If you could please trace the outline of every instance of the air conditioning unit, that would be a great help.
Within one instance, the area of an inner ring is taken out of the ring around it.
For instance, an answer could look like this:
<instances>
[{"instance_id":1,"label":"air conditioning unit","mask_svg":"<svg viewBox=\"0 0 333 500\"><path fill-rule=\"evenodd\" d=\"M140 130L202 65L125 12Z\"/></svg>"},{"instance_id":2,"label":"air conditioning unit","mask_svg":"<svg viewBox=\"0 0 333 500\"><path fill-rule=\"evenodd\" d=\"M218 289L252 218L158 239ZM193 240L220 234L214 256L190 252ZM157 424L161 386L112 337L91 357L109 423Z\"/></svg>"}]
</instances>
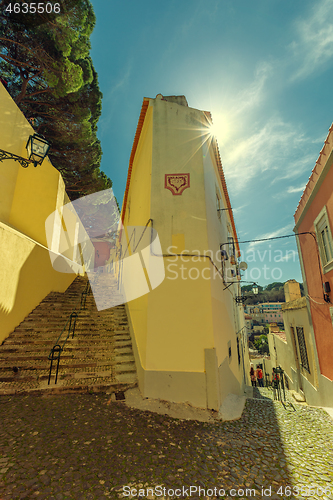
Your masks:
<instances>
[{"instance_id":1,"label":"air conditioning unit","mask_svg":"<svg viewBox=\"0 0 333 500\"><path fill-rule=\"evenodd\" d=\"M221 248L221 261L227 261L229 259L226 250L222 250Z\"/></svg>"}]
</instances>

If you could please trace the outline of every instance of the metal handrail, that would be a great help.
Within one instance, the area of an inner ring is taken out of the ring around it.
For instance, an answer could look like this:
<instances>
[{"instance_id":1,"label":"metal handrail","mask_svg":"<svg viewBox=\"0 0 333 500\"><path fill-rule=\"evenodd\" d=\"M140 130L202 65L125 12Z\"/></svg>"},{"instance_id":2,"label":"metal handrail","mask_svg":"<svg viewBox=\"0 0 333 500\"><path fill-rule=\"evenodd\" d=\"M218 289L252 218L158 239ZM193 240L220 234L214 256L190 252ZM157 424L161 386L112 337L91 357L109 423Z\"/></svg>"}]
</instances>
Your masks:
<instances>
[{"instance_id":1,"label":"metal handrail","mask_svg":"<svg viewBox=\"0 0 333 500\"><path fill-rule=\"evenodd\" d=\"M66 343L71 333L72 333L72 340L74 337L76 322L79 314L82 308L85 309L87 295L92 291L89 280L85 288L81 293L80 299L69 316L67 320L63 329L57 339L49 354L48 358L50 361L50 365L48 381L48 385L50 384L53 362L57 361L56 373L55 380L55 384L57 384L57 380L60 361L60 357L64 349ZM61 346L60 340L63 334L66 329L69 323L67 335Z\"/></svg>"},{"instance_id":2,"label":"metal handrail","mask_svg":"<svg viewBox=\"0 0 333 500\"><path fill-rule=\"evenodd\" d=\"M134 246L133 250L134 252L137 248L145 232L148 227L149 224L153 222L153 220L151 219L149 219L145 226L143 230L140 238L136 246L135 245L135 227L134 229L131 236L124 254L123 257L124 258L129 247L130 243L132 239L133 236L134 238Z\"/></svg>"},{"instance_id":3,"label":"metal handrail","mask_svg":"<svg viewBox=\"0 0 333 500\"><path fill-rule=\"evenodd\" d=\"M121 242L122 241L119 241L120 251L119 255L118 260L120 263L118 267L118 281L117 279L118 287L118 291L120 288L121 279L123 266L123 261L127 252L130 247L131 241L133 237L133 253L137 249L142 239L144 234L146 231L150 223L153 224L153 220L149 218L136 245L135 244L135 238L136 234L135 232L136 228L135 227L133 231L125 249L124 254L122 254L122 250L123 246ZM151 238L152 240L152 235Z\"/></svg>"},{"instance_id":4,"label":"metal handrail","mask_svg":"<svg viewBox=\"0 0 333 500\"><path fill-rule=\"evenodd\" d=\"M288 401L287 401L286 397L285 388L285 374L283 369L279 366L275 368L273 368L273 378L272 383L274 398L274 400L277 400L281 402L286 409L287 404L288 405L292 407L294 411L296 411L292 403Z\"/></svg>"}]
</instances>

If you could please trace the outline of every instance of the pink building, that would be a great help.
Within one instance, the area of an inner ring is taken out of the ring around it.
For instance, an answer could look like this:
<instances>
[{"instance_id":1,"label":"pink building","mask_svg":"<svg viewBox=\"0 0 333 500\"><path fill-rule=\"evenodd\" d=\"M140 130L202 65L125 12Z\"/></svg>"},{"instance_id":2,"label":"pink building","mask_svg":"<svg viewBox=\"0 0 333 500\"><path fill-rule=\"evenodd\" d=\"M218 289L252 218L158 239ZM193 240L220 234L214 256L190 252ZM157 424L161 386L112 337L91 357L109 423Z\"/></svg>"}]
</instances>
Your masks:
<instances>
[{"instance_id":1,"label":"pink building","mask_svg":"<svg viewBox=\"0 0 333 500\"><path fill-rule=\"evenodd\" d=\"M332 125L316 163L294 215L299 255L310 321L310 334L307 341L306 336L299 331L299 342L301 346L301 366L310 373L311 369L308 362L309 352L314 351L315 363L313 368L318 374L318 382L312 392L319 391L324 394L323 399L327 402L327 406L333 406L333 255L333 241L332 237L333 219L333 125Z\"/></svg>"}]
</instances>

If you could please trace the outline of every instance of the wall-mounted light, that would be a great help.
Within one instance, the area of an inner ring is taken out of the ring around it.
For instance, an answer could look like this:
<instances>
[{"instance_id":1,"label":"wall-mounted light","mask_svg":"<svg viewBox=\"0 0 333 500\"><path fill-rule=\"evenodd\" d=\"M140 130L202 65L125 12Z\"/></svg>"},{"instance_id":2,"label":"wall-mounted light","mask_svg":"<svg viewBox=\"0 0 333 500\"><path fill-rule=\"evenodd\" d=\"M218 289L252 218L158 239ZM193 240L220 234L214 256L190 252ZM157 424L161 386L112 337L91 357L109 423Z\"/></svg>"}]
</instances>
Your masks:
<instances>
[{"instance_id":1,"label":"wall-mounted light","mask_svg":"<svg viewBox=\"0 0 333 500\"><path fill-rule=\"evenodd\" d=\"M37 165L41 165L47 154L50 148L50 144L42 135L35 134L30 136L27 142L26 147L28 154L28 159L0 149L0 163L4 160L11 160L18 161L22 167L27 168L32 162L36 168Z\"/></svg>"},{"instance_id":2,"label":"wall-mounted light","mask_svg":"<svg viewBox=\"0 0 333 500\"><path fill-rule=\"evenodd\" d=\"M253 298L253 296L249 295L244 295L246 296L241 295L243 296L239 296L235 297L235 300L237 304L244 304L247 299L249 298ZM258 295L259 290L257 285L255 284L257 283L253 283L253 287L252 289L253 295Z\"/></svg>"},{"instance_id":3,"label":"wall-mounted light","mask_svg":"<svg viewBox=\"0 0 333 500\"><path fill-rule=\"evenodd\" d=\"M33 162L35 167L41 164L46 156L50 148L50 142L46 141L44 137L37 134L33 134L35 135L29 137L26 147L28 154L29 160Z\"/></svg>"}]
</instances>

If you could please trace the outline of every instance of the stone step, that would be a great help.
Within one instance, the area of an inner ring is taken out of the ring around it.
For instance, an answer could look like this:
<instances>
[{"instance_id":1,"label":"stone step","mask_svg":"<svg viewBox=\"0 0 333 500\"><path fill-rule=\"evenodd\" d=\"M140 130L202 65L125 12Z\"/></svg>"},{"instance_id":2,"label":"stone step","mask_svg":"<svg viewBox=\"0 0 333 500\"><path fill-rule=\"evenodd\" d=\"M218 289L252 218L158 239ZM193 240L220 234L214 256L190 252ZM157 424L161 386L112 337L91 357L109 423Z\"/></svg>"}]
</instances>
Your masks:
<instances>
[{"instance_id":1,"label":"stone step","mask_svg":"<svg viewBox=\"0 0 333 500\"><path fill-rule=\"evenodd\" d=\"M51 292L25 319L4 342L0 349L0 394L29 393L39 393L45 391L49 393L99 391L114 391L120 388L136 386L137 382L136 370L125 306L121 305L110 309L98 311L93 294L87 295L85 307L80 309L81 294L87 283L87 278L77 277L65 293ZM54 385L57 361L53 361L52 378L49 386L48 382L50 363L48 357L52 347L63 329L61 346L67 335L70 315L74 310L78 313L74 338L69 337L60 358L58 377L58 384ZM15 374L12 367L18 367L19 371Z\"/></svg>"},{"instance_id":2,"label":"stone step","mask_svg":"<svg viewBox=\"0 0 333 500\"><path fill-rule=\"evenodd\" d=\"M36 347L40 347L42 345L48 346L50 348L56 344L58 338L55 334L44 335L33 336L28 335L24 337L20 336L4 342L1 350L6 351L14 350L18 348L21 349L25 346L29 346L36 345ZM69 342L83 344L95 344L100 343L104 344L108 343L131 342L130 334L116 335L111 332L109 334L99 335L97 334L93 335L85 334L75 335L73 340L71 336L70 337ZM62 339L65 339L66 335L62 335Z\"/></svg>"},{"instance_id":3,"label":"stone step","mask_svg":"<svg viewBox=\"0 0 333 500\"><path fill-rule=\"evenodd\" d=\"M73 358L67 359L60 357L59 371L65 369L80 370L80 369L84 370L88 368L109 369L109 367L121 367L124 365L131 365L135 366L134 356L125 355L123 356L114 356L111 361L103 362L99 359L93 362L82 359L83 360L77 359L73 360ZM25 374L28 372L49 370L50 366L50 362L47 358L37 364L22 364L17 365L19 368L19 372L15 376L16 378L20 378L21 374ZM1 366L0 370L1 376L13 376L13 364L8 364Z\"/></svg>"},{"instance_id":4,"label":"stone step","mask_svg":"<svg viewBox=\"0 0 333 500\"><path fill-rule=\"evenodd\" d=\"M64 364L68 364L72 363L76 364L93 363L110 363L119 364L126 361L132 357L133 355L131 350L122 353L115 351L113 352L103 350L99 351L92 353L88 351L84 352L80 352L75 356L62 353L60 357L60 362ZM35 354L23 356L18 354L14 356L4 358L0 358L0 364L2 365L22 368L28 366L44 365L44 364L48 365L50 362L49 356L50 352L49 352L43 356L39 356ZM58 359L54 356L54 363Z\"/></svg>"},{"instance_id":5,"label":"stone step","mask_svg":"<svg viewBox=\"0 0 333 500\"><path fill-rule=\"evenodd\" d=\"M54 311L47 309L44 311L39 310L31 313L25 318L24 323L28 322L47 321L49 320L56 321L61 317L68 318L72 312L78 312L79 316L82 320L90 319L90 318L103 320L104 319L107 321L114 320L118 322L123 322L127 324L127 318L123 314L119 315L106 311L102 316L98 311L91 308L85 310L77 311L72 307L67 310L63 310L54 312Z\"/></svg>"},{"instance_id":6,"label":"stone step","mask_svg":"<svg viewBox=\"0 0 333 500\"><path fill-rule=\"evenodd\" d=\"M64 347L64 351L68 350L69 351L76 350L77 352L81 351L85 351L90 349L95 350L104 349L112 346L117 349L131 346L132 344L130 339L124 340L107 339L104 341L99 338L98 342L94 341L90 342L74 337L74 339L68 339ZM47 342L49 343L44 342L37 344L34 342L17 345L19 344L4 344L0 352L3 352L2 356L13 353L25 353L29 354L33 352L39 353L45 351L49 352L55 343L55 340ZM59 341L60 346L65 342L65 338Z\"/></svg>"},{"instance_id":7,"label":"stone step","mask_svg":"<svg viewBox=\"0 0 333 500\"><path fill-rule=\"evenodd\" d=\"M117 354L113 354L109 360L105 360L105 356L103 359L89 360L85 358L76 358L61 356L60 359L61 363L65 365L71 365L72 368L76 368L97 367L95 366L104 367L115 366L123 363L127 364L135 362L133 354L127 354L121 355ZM49 358L44 358L37 363L22 363L18 365L8 362L2 364L0 370L3 371L12 371L14 366L19 367L20 371L25 370L41 370L48 369L50 362Z\"/></svg>"},{"instance_id":8,"label":"stone step","mask_svg":"<svg viewBox=\"0 0 333 500\"><path fill-rule=\"evenodd\" d=\"M18 346L26 344L32 344L32 343L49 345L56 342L56 336L52 333L39 335L38 334L22 335L13 335L10 340L5 340L3 346ZM94 342L98 339L102 342L110 341L114 342L125 341L130 341L131 339L130 334L116 334L111 331L110 333L106 333L100 334L97 333L93 334L84 332L80 332L80 341L87 342Z\"/></svg>"},{"instance_id":9,"label":"stone step","mask_svg":"<svg viewBox=\"0 0 333 500\"><path fill-rule=\"evenodd\" d=\"M74 366L63 366L59 365L58 375L59 379L67 379L72 378L76 379L81 378L112 377L114 373L116 375L128 373L136 373L136 368L134 363L124 363L115 367L114 365L98 365L91 367L87 365L82 365L82 368L76 371L72 371ZM29 371L21 370L16 374L13 371L0 374L0 382L15 382L20 381L21 383L26 381L43 380L48 379L49 375L49 367L48 367L38 373ZM56 366L53 366L52 373L55 373ZM89 371L84 371L88 368L93 368Z\"/></svg>"},{"instance_id":10,"label":"stone step","mask_svg":"<svg viewBox=\"0 0 333 500\"><path fill-rule=\"evenodd\" d=\"M36 321L48 321L48 319L56 320L60 315L67 316L68 311L68 316L73 312L73 308L69 308L68 310L63 310L54 312L49 310L47 307L45 311L40 310L32 312L23 322ZM123 314L117 314L111 311L106 311L102 314L96 310L86 309L79 312L81 318L91 317L110 320L111 319L115 319L118 321L122 321L127 322L126 316Z\"/></svg>"},{"instance_id":11,"label":"stone step","mask_svg":"<svg viewBox=\"0 0 333 500\"><path fill-rule=\"evenodd\" d=\"M61 328L61 324L57 324L46 326L42 326L38 325L34 326L26 325L23 327L17 327L14 333L20 333L25 334L29 332L36 332L45 333L57 331L60 333L63 329L68 331L69 327L69 322L66 327ZM95 331L104 331L102 330L110 331L119 331L123 332L125 331L129 331L129 328L124 326L122 329L121 326L117 325L117 330L116 330L109 324L83 324L77 321L75 327L75 331L82 331L84 332L88 330Z\"/></svg>"},{"instance_id":12,"label":"stone step","mask_svg":"<svg viewBox=\"0 0 333 500\"><path fill-rule=\"evenodd\" d=\"M75 368L88 366L91 367L106 364L110 364L117 366L123 363L134 363L134 358L132 353L126 353L122 354L116 353L112 354L108 353L107 354L87 357L77 357L61 355L60 360L60 366L71 366ZM50 360L45 356L41 357L35 356L17 357L8 359L0 360L0 364L4 367L4 371L9 368L17 367L21 370L31 370L48 369L50 365ZM56 359L52 362L56 364Z\"/></svg>"},{"instance_id":13,"label":"stone step","mask_svg":"<svg viewBox=\"0 0 333 500\"><path fill-rule=\"evenodd\" d=\"M7 384L5 382L0 389L0 395L12 395L16 394L25 395L35 395L48 394L53 395L79 393L95 393L106 392L109 394L127 390L136 386L137 384L137 379L133 376L127 377L123 375L123 380L121 381L110 382L109 380L103 383L96 383L96 382L83 385L78 382L74 385L68 385L54 384L54 380L52 380L49 386L46 380L38 384L30 382L30 384L23 386L19 383L11 383Z\"/></svg>"}]
</instances>

